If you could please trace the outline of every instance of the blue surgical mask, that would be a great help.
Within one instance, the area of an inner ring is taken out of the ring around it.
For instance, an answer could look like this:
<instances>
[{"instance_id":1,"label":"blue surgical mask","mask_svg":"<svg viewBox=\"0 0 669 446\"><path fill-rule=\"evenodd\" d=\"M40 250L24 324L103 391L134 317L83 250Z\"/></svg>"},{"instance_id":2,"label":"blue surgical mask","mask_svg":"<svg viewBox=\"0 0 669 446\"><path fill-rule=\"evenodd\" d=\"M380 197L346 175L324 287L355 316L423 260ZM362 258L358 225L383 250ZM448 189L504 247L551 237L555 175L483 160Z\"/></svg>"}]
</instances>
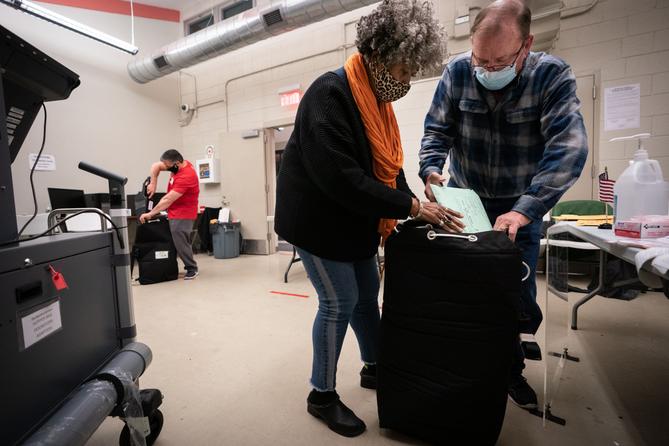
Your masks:
<instances>
[{"instance_id":1,"label":"blue surgical mask","mask_svg":"<svg viewBox=\"0 0 669 446\"><path fill-rule=\"evenodd\" d=\"M502 89L511 83L516 77L516 71L515 64L505 67L504 69L497 71L488 71L481 67L475 67L475 71L476 77L483 87L489 90L496 91Z\"/></svg>"}]
</instances>

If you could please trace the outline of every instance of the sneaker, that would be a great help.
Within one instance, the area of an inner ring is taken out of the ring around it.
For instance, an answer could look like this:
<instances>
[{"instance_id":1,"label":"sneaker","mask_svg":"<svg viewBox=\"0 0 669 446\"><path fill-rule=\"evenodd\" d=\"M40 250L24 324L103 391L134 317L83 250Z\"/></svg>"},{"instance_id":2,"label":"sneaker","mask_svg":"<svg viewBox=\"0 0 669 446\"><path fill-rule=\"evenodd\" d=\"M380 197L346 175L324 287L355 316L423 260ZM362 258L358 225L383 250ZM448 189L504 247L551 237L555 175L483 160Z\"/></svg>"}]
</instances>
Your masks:
<instances>
[{"instance_id":1,"label":"sneaker","mask_svg":"<svg viewBox=\"0 0 669 446\"><path fill-rule=\"evenodd\" d=\"M190 270L189 272L188 270L184 276L184 280L191 280L198 276L199 272L196 270Z\"/></svg>"},{"instance_id":2,"label":"sneaker","mask_svg":"<svg viewBox=\"0 0 669 446\"><path fill-rule=\"evenodd\" d=\"M377 368L376 364L365 364L360 372L361 381L360 383L361 387L374 390L377 389Z\"/></svg>"},{"instance_id":3,"label":"sneaker","mask_svg":"<svg viewBox=\"0 0 669 446\"><path fill-rule=\"evenodd\" d=\"M365 423L355 415L353 411L346 406L339 398L336 392L316 392L314 389L310 394L307 400L307 410L309 414L321 420L333 431L345 437L354 437L360 435L365 431L366 427Z\"/></svg>"},{"instance_id":4,"label":"sneaker","mask_svg":"<svg viewBox=\"0 0 669 446\"><path fill-rule=\"evenodd\" d=\"M527 380L522 375L512 379L512 381L508 387L508 395L512 402L518 406L525 409L537 409L537 397L535 392L527 382Z\"/></svg>"}]
</instances>

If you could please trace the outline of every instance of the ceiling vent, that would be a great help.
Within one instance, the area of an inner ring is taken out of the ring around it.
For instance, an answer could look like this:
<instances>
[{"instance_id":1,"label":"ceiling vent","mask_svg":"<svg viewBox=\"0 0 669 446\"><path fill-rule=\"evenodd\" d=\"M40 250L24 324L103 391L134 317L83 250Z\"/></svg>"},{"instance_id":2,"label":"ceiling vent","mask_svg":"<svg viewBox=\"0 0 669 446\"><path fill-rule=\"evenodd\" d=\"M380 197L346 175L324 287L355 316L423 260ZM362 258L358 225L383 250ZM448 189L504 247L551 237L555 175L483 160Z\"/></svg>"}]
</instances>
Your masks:
<instances>
[{"instance_id":1,"label":"ceiling vent","mask_svg":"<svg viewBox=\"0 0 669 446\"><path fill-rule=\"evenodd\" d=\"M155 64L158 69L161 70L169 66L169 65L165 57L164 56L160 56L156 58L155 57L154 62Z\"/></svg>"},{"instance_id":2,"label":"ceiling vent","mask_svg":"<svg viewBox=\"0 0 669 446\"><path fill-rule=\"evenodd\" d=\"M266 26L269 27L280 23L284 21L283 20L280 9L275 10L263 15L263 20Z\"/></svg>"}]
</instances>

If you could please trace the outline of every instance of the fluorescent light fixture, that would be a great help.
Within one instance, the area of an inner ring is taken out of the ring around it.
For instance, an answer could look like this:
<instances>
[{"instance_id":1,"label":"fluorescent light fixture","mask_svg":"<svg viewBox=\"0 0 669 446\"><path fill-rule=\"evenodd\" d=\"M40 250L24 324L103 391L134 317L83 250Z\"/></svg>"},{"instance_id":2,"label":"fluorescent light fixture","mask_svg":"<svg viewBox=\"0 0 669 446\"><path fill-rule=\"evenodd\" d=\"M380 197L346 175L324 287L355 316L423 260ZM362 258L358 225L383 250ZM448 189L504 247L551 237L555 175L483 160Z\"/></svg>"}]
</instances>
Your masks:
<instances>
[{"instance_id":1,"label":"fluorescent light fixture","mask_svg":"<svg viewBox=\"0 0 669 446\"><path fill-rule=\"evenodd\" d=\"M52 23L102 43L126 52L133 55L137 54L138 50L136 46L66 17L49 10L27 0L0 0L4 4L18 10L35 16Z\"/></svg>"}]
</instances>

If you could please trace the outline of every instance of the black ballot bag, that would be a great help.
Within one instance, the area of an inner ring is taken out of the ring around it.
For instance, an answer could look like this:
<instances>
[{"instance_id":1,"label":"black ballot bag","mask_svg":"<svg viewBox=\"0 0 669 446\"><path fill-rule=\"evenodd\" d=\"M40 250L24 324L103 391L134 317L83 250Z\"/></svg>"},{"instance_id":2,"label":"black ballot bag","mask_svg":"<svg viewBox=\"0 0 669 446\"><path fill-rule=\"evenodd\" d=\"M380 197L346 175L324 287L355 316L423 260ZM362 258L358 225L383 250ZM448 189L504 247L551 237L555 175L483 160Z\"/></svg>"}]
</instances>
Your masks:
<instances>
[{"instance_id":1,"label":"black ballot bag","mask_svg":"<svg viewBox=\"0 0 669 446\"><path fill-rule=\"evenodd\" d=\"M503 232L493 231L471 234L450 234L423 224L407 222L388 238L385 247L385 280L379 351L377 396L380 426L413 436L434 444L447 445L495 445L505 416L510 368L515 345L518 341L518 328L521 275L522 270L520 252Z\"/></svg>"},{"instance_id":2,"label":"black ballot bag","mask_svg":"<svg viewBox=\"0 0 669 446\"><path fill-rule=\"evenodd\" d=\"M132 252L132 267L137 261L139 272L139 283L143 285L178 279L177 253L172 238L169 226L169 221L162 217L137 226L135 242Z\"/></svg>"}]
</instances>

